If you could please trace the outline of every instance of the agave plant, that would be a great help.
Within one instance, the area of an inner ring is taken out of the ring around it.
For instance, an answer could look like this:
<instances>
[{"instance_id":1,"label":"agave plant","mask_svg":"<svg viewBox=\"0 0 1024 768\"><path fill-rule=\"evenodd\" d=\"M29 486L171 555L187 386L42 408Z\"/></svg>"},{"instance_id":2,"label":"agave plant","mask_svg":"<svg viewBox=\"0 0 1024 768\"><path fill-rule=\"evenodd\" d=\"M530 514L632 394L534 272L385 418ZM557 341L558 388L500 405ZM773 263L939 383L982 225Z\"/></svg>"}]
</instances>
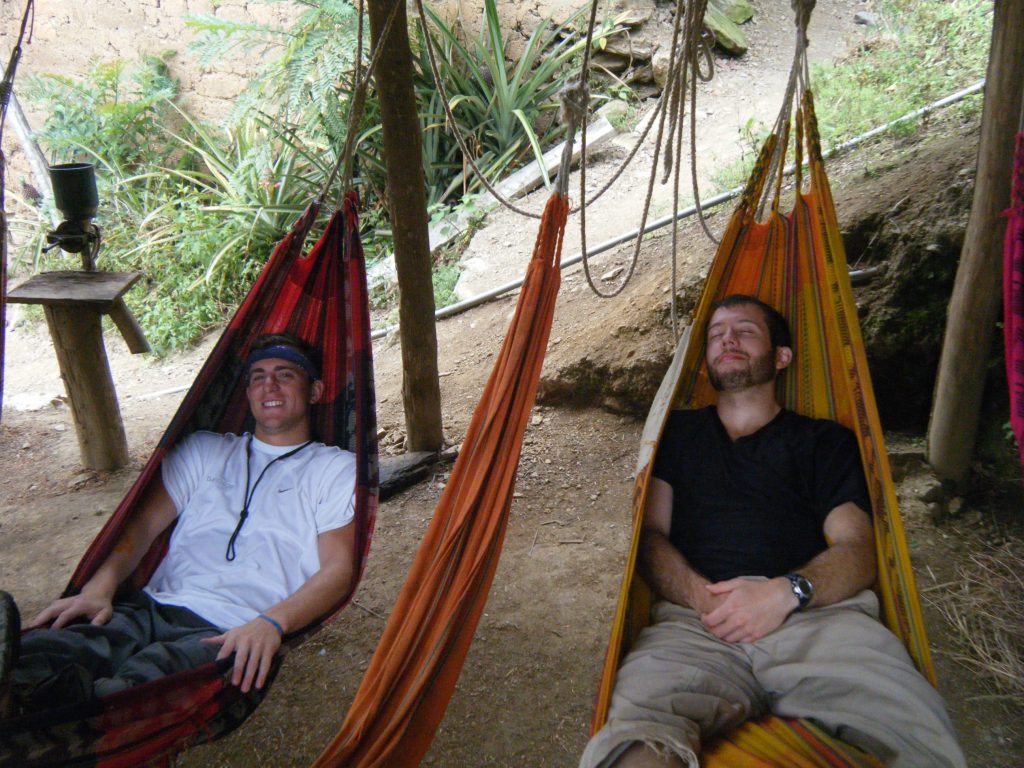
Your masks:
<instances>
[{"instance_id":1,"label":"agave plant","mask_svg":"<svg viewBox=\"0 0 1024 768\"><path fill-rule=\"evenodd\" d=\"M558 108L557 93L577 71L574 65L587 41L576 29L586 9L582 8L559 25L549 18L536 27L514 67L509 65L506 58L507 39L501 28L496 0L484 0L484 30L481 36L459 31L431 10L427 9L439 69L458 127L476 153L474 160L487 178L495 179L532 155L539 162L548 184L542 147L556 130L549 112ZM431 134L445 131L445 116L438 99L423 39L417 45L420 102L431 106L423 114L425 155L428 176L446 172L452 175L436 197L444 200L457 190L468 191L480 186L475 179L468 179L457 145L451 138ZM614 24L595 29L594 45L622 29Z\"/></svg>"}]
</instances>

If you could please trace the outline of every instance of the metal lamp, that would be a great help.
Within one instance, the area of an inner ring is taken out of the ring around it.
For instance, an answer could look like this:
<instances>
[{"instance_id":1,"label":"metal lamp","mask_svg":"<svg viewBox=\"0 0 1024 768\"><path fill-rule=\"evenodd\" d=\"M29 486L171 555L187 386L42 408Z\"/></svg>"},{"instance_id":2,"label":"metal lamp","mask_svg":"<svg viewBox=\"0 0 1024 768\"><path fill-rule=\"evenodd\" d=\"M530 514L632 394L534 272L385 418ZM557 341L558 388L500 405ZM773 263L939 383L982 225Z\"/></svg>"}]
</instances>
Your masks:
<instances>
[{"instance_id":1,"label":"metal lamp","mask_svg":"<svg viewBox=\"0 0 1024 768\"><path fill-rule=\"evenodd\" d=\"M94 167L91 163L68 163L52 166L49 170L56 206L64 218L54 231L46 233L47 250L57 247L68 253L82 253L83 270L91 271L95 269L95 259L101 243L101 230L90 221L96 216L99 204Z\"/></svg>"}]
</instances>

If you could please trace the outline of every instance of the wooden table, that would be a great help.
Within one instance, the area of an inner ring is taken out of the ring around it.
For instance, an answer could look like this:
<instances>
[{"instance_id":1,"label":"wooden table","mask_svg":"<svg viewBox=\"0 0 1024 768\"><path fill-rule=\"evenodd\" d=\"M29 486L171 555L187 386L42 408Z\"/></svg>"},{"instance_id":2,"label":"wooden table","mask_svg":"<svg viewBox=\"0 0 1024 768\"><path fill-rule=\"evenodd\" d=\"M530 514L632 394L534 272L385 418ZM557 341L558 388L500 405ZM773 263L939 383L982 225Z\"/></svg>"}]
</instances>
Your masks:
<instances>
[{"instance_id":1,"label":"wooden table","mask_svg":"<svg viewBox=\"0 0 1024 768\"><path fill-rule=\"evenodd\" d=\"M129 456L126 437L102 336L101 316L109 313L133 353L149 352L149 345L135 319L125 305L122 296L142 276L139 272L123 273L96 271L63 271L37 274L8 291L7 300L12 303L39 304L43 306L72 411L83 464L88 469L111 470L127 465Z\"/></svg>"}]
</instances>

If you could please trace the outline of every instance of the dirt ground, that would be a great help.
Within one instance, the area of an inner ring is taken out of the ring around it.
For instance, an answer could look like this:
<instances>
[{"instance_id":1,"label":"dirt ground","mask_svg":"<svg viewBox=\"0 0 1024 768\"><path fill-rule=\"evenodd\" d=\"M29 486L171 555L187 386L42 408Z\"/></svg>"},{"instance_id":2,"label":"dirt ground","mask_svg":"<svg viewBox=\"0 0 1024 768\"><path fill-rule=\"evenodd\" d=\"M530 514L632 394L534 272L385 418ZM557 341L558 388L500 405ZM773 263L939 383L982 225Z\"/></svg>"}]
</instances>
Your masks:
<instances>
[{"instance_id":1,"label":"dirt ground","mask_svg":"<svg viewBox=\"0 0 1024 768\"><path fill-rule=\"evenodd\" d=\"M436 766L572 766L584 746L630 535L629 506L644 404L669 360L672 344L668 315L668 241L661 236L648 242L634 281L619 298L603 302L591 296L578 268L565 275L537 406L528 427L505 546L490 597L456 690L425 764ZM47 332L10 317L4 407L0 438L0 581L30 615L60 591L82 552L142 466L212 344L212 338L187 354L156 361L131 356L112 332L106 337L132 456L131 466L114 473L81 472L73 426ZM239 730L219 742L193 749L176 760L177 766L307 766L338 729L367 665L446 479L444 467L430 478L382 504L368 566L353 606L290 656L265 703ZM919 436L892 434L889 438L901 504L941 686L972 766L1024 766L1024 707L997 697L985 678L956 662L961 643L939 609L945 585L971 556L1024 532L1018 509L970 499L958 517L936 524L923 497L932 483ZM938 180L974 159L975 127L955 124L935 128L921 141L875 145L836 164L833 178L841 219L888 211L911 187L922 198L939 193ZM464 433L514 307L514 297L506 297L438 324L445 436L456 444ZM403 439L400 356L396 338L374 345L383 452L395 452ZM712 250L700 230L689 226L682 234L682 300L692 302ZM625 261L626 254L614 252L599 262L603 271ZM725 223L720 213L710 220L718 232Z\"/></svg>"}]
</instances>

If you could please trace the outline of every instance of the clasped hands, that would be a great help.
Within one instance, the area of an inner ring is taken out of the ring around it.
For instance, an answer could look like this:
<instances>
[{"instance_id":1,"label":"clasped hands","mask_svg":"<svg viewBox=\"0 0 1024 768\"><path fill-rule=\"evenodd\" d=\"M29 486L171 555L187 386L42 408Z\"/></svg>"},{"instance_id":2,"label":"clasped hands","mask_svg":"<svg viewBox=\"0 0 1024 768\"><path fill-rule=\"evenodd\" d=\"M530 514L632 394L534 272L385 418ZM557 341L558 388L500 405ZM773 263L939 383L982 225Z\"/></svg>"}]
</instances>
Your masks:
<instances>
[{"instance_id":1,"label":"clasped hands","mask_svg":"<svg viewBox=\"0 0 1024 768\"><path fill-rule=\"evenodd\" d=\"M698 595L694 608L699 612L701 620L710 632L720 639L730 643L753 642L764 637L779 627L796 607L796 599L786 579L759 580L736 578L720 582L704 584L707 595L702 598Z\"/></svg>"}]
</instances>

